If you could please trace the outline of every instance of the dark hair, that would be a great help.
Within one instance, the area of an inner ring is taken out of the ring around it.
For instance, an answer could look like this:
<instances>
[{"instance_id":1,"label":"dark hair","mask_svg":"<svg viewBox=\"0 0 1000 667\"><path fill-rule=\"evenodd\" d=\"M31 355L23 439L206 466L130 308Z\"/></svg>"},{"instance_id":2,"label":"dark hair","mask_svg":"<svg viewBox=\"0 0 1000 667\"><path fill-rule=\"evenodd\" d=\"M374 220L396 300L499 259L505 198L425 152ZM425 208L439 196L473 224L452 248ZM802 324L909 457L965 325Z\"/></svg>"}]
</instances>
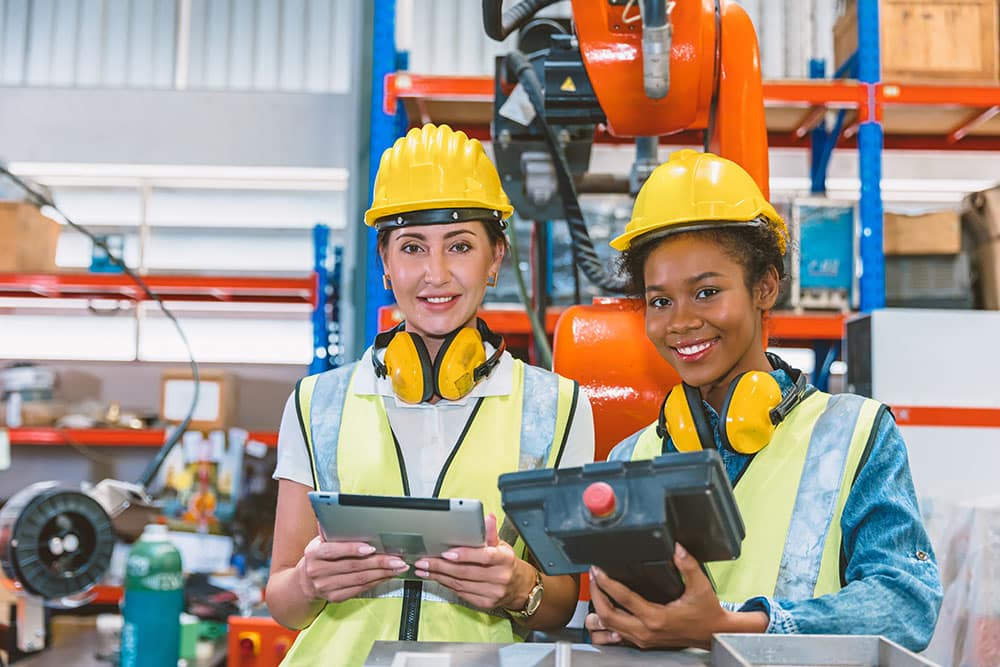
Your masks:
<instances>
[{"instance_id":1,"label":"dark hair","mask_svg":"<svg viewBox=\"0 0 1000 667\"><path fill-rule=\"evenodd\" d=\"M776 269L780 283L784 284L785 276L784 262L780 250L778 233L768 224L755 225L732 225L682 232L635 246L623 252L618 261L618 268L626 279L625 291L628 296L642 299L645 295L645 281L644 272L646 261L651 253L665 240L690 235L698 235L720 245L729 256L743 267L745 284L751 291L772 266Z\"/></svg>"},{"instance_id":2,"label":"dark hair","mask_svg":"<svg viewBox=\"0 0 1000 667\"><path fill-rule=\"evenodd\" d=\"M509 253L509 242L504 232L506 225L502 226L493 221L478 221L483 225L491 247L502 246L505 254ZM390 234L398 229L402 229L402 226L397 228L389 228L378 231L377 236L377 249L380 254L384 251L389 239Z\"/></svg>"}]
</instances>

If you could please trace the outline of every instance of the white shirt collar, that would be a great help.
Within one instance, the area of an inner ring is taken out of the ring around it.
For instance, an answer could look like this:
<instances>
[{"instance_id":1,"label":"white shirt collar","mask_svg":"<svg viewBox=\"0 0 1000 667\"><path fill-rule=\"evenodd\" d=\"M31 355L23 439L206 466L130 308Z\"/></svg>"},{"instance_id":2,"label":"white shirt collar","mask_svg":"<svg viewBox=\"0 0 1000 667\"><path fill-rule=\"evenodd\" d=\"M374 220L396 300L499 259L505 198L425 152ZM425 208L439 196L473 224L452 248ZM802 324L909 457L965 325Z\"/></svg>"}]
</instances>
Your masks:
<instances>
[{"instance_id":1,"label":"white shirt collar","mask_svg":"<svg viewBox=\"0 0 1000 667\"><path fill-rule=\"evenodd\" d=\"M376 395L393 398L396 406L406 408L424 408L445 405L466 405L468 400L481 397L510 395L513 388L513 373L514 359L506 350L501 356L500 360L489 376L478 383L468 395L456 401L440 400L435 404L412 404L402 401L396 397L389 378L379 378L375 373L371 355L375 353L373 347L369 347L362 356L358 363L353 382L353 391L355 395ZM490 344L483 342L487 358L496 350Z\"/></svg>"}]
</instances>

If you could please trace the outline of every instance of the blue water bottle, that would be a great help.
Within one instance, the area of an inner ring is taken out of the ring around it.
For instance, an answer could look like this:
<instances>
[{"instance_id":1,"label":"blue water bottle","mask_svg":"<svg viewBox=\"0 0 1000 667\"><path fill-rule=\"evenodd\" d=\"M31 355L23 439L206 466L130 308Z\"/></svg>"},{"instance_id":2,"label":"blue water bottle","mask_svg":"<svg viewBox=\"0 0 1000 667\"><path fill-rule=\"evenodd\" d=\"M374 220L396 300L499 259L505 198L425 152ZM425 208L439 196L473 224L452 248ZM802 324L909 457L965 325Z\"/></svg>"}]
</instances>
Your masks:
<instances>
[{"instance_id":1,"label":"blue water bottle","mask_svg":"<svg viewBox=\"0 0 1000 667\"><path fill-rule=\"evenodd\" d=\"M184 607L184 584L180 553L169 540L167 529L165 525L148 525L130 551L127 558L123 613L124 621L121 640L121 667L177 667L180 649L180 616Z\"/></svg>"}]
</instances>

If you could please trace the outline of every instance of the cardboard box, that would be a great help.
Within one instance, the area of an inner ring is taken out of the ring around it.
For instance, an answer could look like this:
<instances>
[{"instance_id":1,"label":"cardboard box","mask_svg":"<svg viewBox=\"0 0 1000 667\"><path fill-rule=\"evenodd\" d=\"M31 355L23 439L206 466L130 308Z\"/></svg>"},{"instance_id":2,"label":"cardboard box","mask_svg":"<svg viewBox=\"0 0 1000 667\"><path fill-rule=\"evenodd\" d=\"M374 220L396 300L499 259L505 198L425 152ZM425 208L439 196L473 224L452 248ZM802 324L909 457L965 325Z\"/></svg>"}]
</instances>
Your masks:
<instances>
[{"instance_id":1,"label":"cardboard box","mask_svg":"<svg viewBox=\"0 0 1000 667\"><path fill-rule=\"evenodd\" d=\"M942 210L919 215L906 215L890 213L884 213L883 235L884 255L952 255L961 252L961 227L959 211Z\"/></svg>"},{"instance_id":2,"label":"cardboard box","mask_svg":"<svg viewBox=\"0 0 1000 667\"><path fill-rule=\"evenodd\" d=\"M55 257L59 234L62 226L54 220L43 215L37 207L26 203L0 201L0 272L47 273L56 271Z\"/></svg>"},{"instance_id":3,"label":"cardboard box","mask_svg":"<svg viewBox=\"0 0 1000 667\"><path fill-rule=\"evenodd\" d=\"M993 83L1000 79L1000 33L997 0L879 0L881 79L888 82ZM834 26L835 67L839 68L856 51L858 42L856 0L850 0Z\"/></svg>"},{"instance_id":4,"label":"cardboard box","mask_svg":"<svg viewBox=\"0 0 1000 667\"><path fill-rule=\"evenodd\" d=\"M237 386L235 377L223 371L199 369L200 383L198 402L188 429L198 431L209 431L229 428L234 425L237 405ZM180 423L186 415L190 407L194 388L193 378L190 369L165 370L161 377L160 419L173 423Z\"/></svg>"}]
</instances>

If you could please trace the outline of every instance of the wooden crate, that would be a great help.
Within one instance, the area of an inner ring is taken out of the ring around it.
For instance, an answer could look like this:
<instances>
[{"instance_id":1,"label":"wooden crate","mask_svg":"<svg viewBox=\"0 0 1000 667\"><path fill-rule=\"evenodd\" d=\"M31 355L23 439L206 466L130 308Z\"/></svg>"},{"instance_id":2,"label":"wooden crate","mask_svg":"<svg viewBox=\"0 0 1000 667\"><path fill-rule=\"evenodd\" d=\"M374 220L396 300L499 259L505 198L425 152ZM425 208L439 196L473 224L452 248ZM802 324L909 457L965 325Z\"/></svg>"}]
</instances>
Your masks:
<instances>
[{"instance_id":1,"label":"wooden crate","mask_svg":"<svg viewBox=\"0 0 1000 667\"><path fill-rule=\"evenodd\" d=\"M882 81L942 83L996 83L1000 78L1000 4L996 0L880 0L879 9ZM838 18L834 28L834 45L836 68L844 63L858 48L856 0L848 0L844 14Z\"/></svg>"},{"instance_id":2,"label":"wooden crate","mask_svg":"<svg viewBox=\"0 0 1000 667\"><path fill-rule=\"evenodd\" d=\"M30 204L13 202L0 202L0 272L48 273L55 271L56 248L61 228L59 223L41 214L38 208Z\"/></svg>"}]
</instances>

